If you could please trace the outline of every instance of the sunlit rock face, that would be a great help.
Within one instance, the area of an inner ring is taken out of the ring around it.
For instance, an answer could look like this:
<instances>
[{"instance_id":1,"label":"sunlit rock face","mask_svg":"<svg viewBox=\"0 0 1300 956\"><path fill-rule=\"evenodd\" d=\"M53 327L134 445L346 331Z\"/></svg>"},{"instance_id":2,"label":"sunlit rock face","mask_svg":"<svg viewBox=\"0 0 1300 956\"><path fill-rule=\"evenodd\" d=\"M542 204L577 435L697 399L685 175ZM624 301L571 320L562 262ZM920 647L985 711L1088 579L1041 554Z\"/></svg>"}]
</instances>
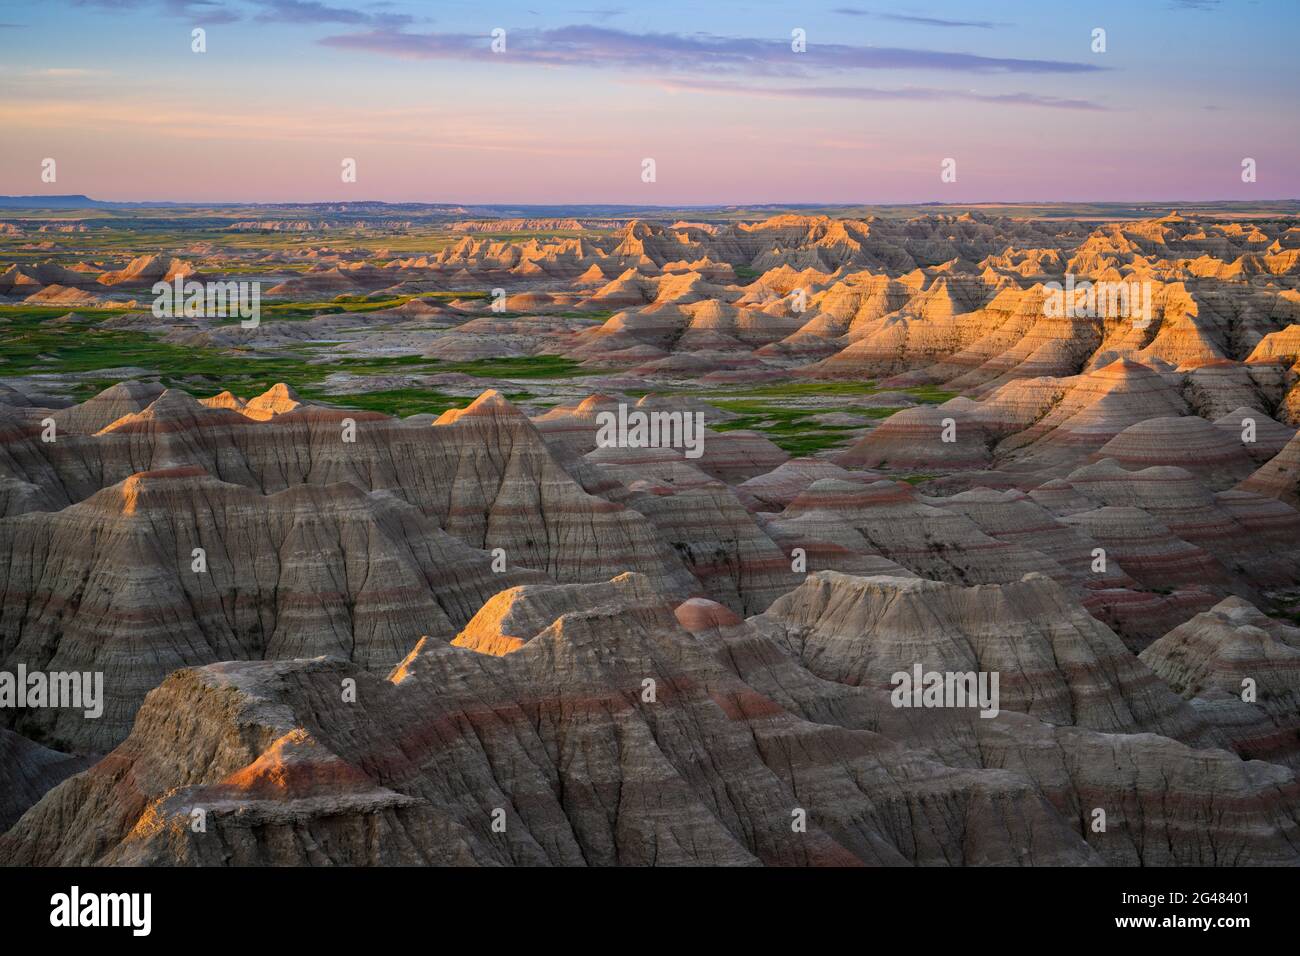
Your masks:
<instances>
[{"instance_id":1,"label":"sunlit rock face","mask_svg":"<svg viewBox=\"0 0 1300 956\"><path fill-rule=\"evenodd\" d=\"M329 217L232 221L239 244L17 263L0 271L2 304L48 308L0 335L0 650L0 863L15 865L1291 865L1300 863L1300 632L1293 625L1300 588L1300 235L1288 220L1171 216L1109 224L967 214L903 218L784 215L699 222L555 217L443 222L437 247L412 251L408 223L380 225L393 250L332 239ZM235 265L269 277L260 322L154 315L144 301L152 284L236 276ZM20 672L102 676L102 711L6 702ZM79 342L102 328L138 343L111 364L87 360Z\"/></svg>"}]
</instances>

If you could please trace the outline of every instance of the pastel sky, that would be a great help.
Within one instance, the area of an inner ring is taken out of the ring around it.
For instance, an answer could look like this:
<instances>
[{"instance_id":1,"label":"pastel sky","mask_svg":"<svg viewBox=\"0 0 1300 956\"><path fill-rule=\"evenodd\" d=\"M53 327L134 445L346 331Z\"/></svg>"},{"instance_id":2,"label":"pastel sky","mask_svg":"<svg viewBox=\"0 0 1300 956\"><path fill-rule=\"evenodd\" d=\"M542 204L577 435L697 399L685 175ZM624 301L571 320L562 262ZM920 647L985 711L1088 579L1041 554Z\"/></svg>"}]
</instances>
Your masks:
<instances>
[{"instance_id":1,"label":"pastel sky","mask_svg":"<svg viewBox=\"0 0 1300 956\"><path fill-rule=\"evenodd\" d=\"M1298 0L1092 0L1086 2L931 0L568 0L389 2L342 0L0 0L0 194L83 194L110 200L275 201L375 200L440 202L705 204L1272 199L1300 197L1300 112L1297 108ZM41 183L41 161L57 160L57 183ZM357 160L357 183L340 181L344 157ZM206 29L206 53L191 52L191 30ZM1241 182L1244 157L1256 159L1257 182ZM956 183L939 179L943 159L956 159ZM491 52L492 29L505 29L506 52ZM642 160L655 159L656 182L642 182ZM791 50L794 29L806 31L806 52ZM1106 30L1104 54L1092 50L1096 27Z\"/></svg>"}]
</instances>

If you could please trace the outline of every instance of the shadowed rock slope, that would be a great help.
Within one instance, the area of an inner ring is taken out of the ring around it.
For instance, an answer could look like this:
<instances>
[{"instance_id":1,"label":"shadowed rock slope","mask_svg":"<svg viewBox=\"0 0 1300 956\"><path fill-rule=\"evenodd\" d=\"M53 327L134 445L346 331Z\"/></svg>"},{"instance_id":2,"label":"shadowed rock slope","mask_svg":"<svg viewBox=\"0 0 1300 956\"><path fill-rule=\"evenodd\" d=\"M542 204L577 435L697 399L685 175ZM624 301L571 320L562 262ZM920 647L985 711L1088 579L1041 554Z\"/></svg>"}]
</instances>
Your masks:
<instances>
[{"instance_id":1,"label":"shadowed rock slope","mask_svg":"<svg viewBox=\"0 0 1300 956\"><path fill-rule=\"evenodd\" d=\"M49 792L0 842L0 860L8 864L179 864L324 863L879 865L1167 863L1222 864L1300 862L1296 780L1289 770L1151 732L1157 728L1193 741L1202 734L1187 706L1135 661L1120 662L1122 644L1075 606L1069 629L1027 623L1065 594L1046 578L1030 578L1020 587L948 588L937 605L914 580L819 574L749 623L707 598L679 604L634 576L599 585L526 586L499 596L463 632L488 653L424 639L385 680L339 660L226 663L178 671L148 696L129 737L100 763ZM863 646L848 657L888 660L918 625L943 636L915 658L929 667L1016 654L1026 678L993 720L964 709L898 710L883 689L825 679L803 665L818 636L849 624ZM1017 643L982 635L987 608L1017 604L1025 632ZM1107 830L1095 834L1086 823L1095 806L1107 809ZM893 595L884 616L865 607L873 591ZM881 619L879 637L860 629L864 613Z\"/></svg>"}]
</instances>

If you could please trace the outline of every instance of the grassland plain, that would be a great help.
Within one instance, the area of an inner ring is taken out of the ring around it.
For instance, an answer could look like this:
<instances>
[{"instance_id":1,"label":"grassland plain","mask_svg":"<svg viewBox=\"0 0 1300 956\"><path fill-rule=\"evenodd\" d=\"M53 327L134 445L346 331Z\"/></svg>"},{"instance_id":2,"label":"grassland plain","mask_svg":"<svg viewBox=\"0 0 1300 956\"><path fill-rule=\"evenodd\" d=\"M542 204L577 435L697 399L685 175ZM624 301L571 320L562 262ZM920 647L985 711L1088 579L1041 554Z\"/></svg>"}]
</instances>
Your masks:
<instances>
[{"instance_id":1,"label":"grassland plain","mask_svg":"<svg viewBox=\"0 0 1300 956\"><path fill-rule=\"evenodd\" d=\"M402 416L465 407L474 396L425 387L384 388L344 393L323 386L327 378L340 372L353 376L459 374L511 383L548 382L599 377L607 372L559 355L544 354L453 362L415 356L354 356L297 347L262 350L173 345L143 331L103 327L104 318L126 314L126 309L101 309L67 322L50 322L67 314L64 308L0 305L0 377L57 376L70 378L67 396L81 401L119 380L126 369L203 398L225 389L247 398L283 381L292 385L304 398ZM872 421L891 416L897 409L857 405L836 400L870 396L880 391L875 382L799 382L708 388L629 389L628 394L690 394L737 417L711 425L718 431L751 429L764 434L789 454L801 456L844 445ZM332 314L373 312L394 307L416 298L484 299L487 292L447 292L373 299L362 295L322 302L273 302L263 305L266 321L294 321ZM922 403L941 403L955 394L928 385L898 389ZM521 386L504 391L510 401L529 402L539 410L558 404ZM817 417L835 413L857 417L861 424L819 422ZM607 310L572 315L600 322L612 313Z\"/></svg>"},{"instance_id":2,"label":"grassland plain","mask_svg":"<svg viewBox=\"0 0 1300 956\"><path fill-rule=\"evenodd\" d=\"M435 389L384 389L341 396L322 387L326 377L343 371L352 375L458 373L484 379L527 380L564 379L594 374L573 360L552 355L484 359L465 362L448 362L412 356L358 357L338 354L323 362L311 351L289 348L254 353L250 350L173 345L141 331L104 328L101 323L104 316L124 314L124 310L101 310L72 322L49 323L66 314L66 309L0 306L0 377L57 376L73 379L67 394L81 401L121 379L120 370L132 370L203 398L225 389L245 397L258 394L280 381L290 384L306 398L404 416L422 412L437 412L466 405L473 396L454 396ZM528 391L517 389L506 393L511 400L522 401L532 397Z\"/></svg>"},{"instance_id":3,"label":"grassland plain","mask_svg":"<svg viewBox=\"0 0 1300 956\"><path fill-rule=\"evenodd\" d=\"M777 635L762 656L809 645L809 620L830 620L814 608L826 597L833 608L861 607L848 618L835 609L835 629L868 635L878 644L852 648L840 662L817 651L818 671L800 656L784 664L792 688L810 686L793 667L817 677L816 713L800 713L788 726L817 728L818 740L844 740L860 727L818 730L820 714L852 715L872 681L862 681L859 662L893 656L909 667L917 647L933 647L932 633L971 633L971 647L1006 624L1025 646L1050 648L1006 665L1020 671L1026 661L1063 687L1060 700L1074 699L1068 684L1076 671L1040 661L1096 659L1096 672L1111 672L1170 639L1181 642L1177 629L1222 626L1212 615L1219 602L1249 595L1252 604L1281 621L1295 615L1300 556L1289 545L1297 523L1285 474L1277 481L1250 477L1257 465L1250 451L1223 454L1234 471L1221 475L1171 441L1138 446L1136 464L1152 459L1186 469L1185 498L1215 511L1155 535L1144 532L1173 511L1160 502L1120 508L1100 501L1132 502L1133 471L1093 461L1105 442L1129 454L1153 417L1161 429L1184 404L1188 379L1200 375L1208 423L1192 422L1197 434L1211 439L1245 401L1276 417L1264 435L1286 467L1287 411L1281 369L1244 399L1240 384L1260 366L1250 361L1240 319L1249 303L1259 340L1290 341L1297 272L1293 224L1262 220L1224 225L1166 217L1133 227L1133 238L1104 226L922 215L906 223L883 221L843 223L795 217L705 228L630 221L618 236L578 240L567 229L541 240L518 230L479 231L481 223L466 224L457 237L444 227L375 229L349 225L312 232L221 230L204 218L159 220L131 235L119 224L101 231L121 241L111 250L96 246L96 225L88 232L9 235L7 249L21 244L33 267L9 270L0 306L0 381L64 404L126 379L155 381L203 398L227 390L248 399L283 381L307 401L421 419L412 429L377 428L355 447L336 446L318 416L268 408L286 419L269 437L262 425L223 416L249 453L250 484L240 488L233 469L204 477L203 465L139 472L164 460L207 462L205 440L224 440L224 431L203 429L205 415L168 429L142 429L139 442L87 434L56 455L7 456L17 479L6 482L0 505L22 510L0 526L11 537L0 570L29 562L33 589L7 601L7 616L27 615L14 629L38 650L67 634L116 628L114 638L83 643L110 653L139 641L142 619L163 622L152 635L161 660L174 658L178 630L193 625L195 636L178 639L202 651L206 636L229 627L226 607L263 608L268 593L275 612L246 623L222 649L185 664L209 665L218 655L269 658L261 620L282 622L306 612L320 617L290 625L303 640L291 653L325 661L340 648L375 655L385 672L418 645L451 658L442 642L460 639L498 593L514 592L513 581L486 567L497 546L510 556L505 572L557 576L557 586L580 585L563 595L564 647L586 647L576 625L599 617L565 614L591 610L593 593L609 594L611 618L598 621L589 646L612 651L633 668L606 686L592 680L593 671L560 674L562 692L614 699L641 680L647 654L656 662L706 652L680 673L664 675L678 688L722 678L718 663L746 656L711 653L734 638L753 649L754 617L765 618L761 633ZM938 330L967 356L984 354L989 343L1016 350L1027 340L1061 341L1062 327L1035 316L1035 288L1104 239L1123 269L1150 262L1202 298L1206 323L1222 318L1213 340L1196 338L1172 315L1158 316L1142 348L1161 350L1161 363L1151 362L1121 323L1097 324L1095 357L1045 349L1041 355L1066 355L1050 370L1058 385L1046 388L1039 354L1022 369L999 353L978 370L932 350ZM1131 700L1116 690L1098 723L1097 753L1113 754L1116 738L1148 747L1154 778L1187 780L1167 802L1158 785L1145 790L1101 762L1061 752L1052 765L1078 767L1083 778L1053 780L1051 792L1094 791L1111 806L1173 807L1184 816L1144 832L1139 850L1122 843L1109 850L1117 861L1167 862L1172 845L1163 827L1201 827L1224 797L1203 787L1248 758L1295 761L1293 753L1259 756L1256 741L1281 739L1295 724L1290 711L1277 723L1262 709L1238 738L1242 712L1233 712L1217 729L1238 753L1217 749L1225 765L1207 776L1202 755L1158 741L1165 725L1140 721L1117 730L1109 715L1134 713ZM86 589L118 571L76 565L83 557L94 562L105 549L76 542L62 548L57 565L70 567L53 599L46 593L51 550L40 537L14 538L14 533L71 526L74 518L87 523L83 540L112 541L118 524L159 536L132 553L148 563L149 581L176 581L177 605L162 604L166 588L119 588L133 603ZM642 443L600 443L590 411L646 396L648 409L699 409L716 435L705 441L698 464L643 449ZM257 279L270 288L299 273L306 281L287 283L276 297L263 296L257 328L240 328L236 317L154 315L148 301L154 276L188 274L192 268L198 280ZM219 507L222 542L239 549L266 530L291 537L251 546L197 583L229 579L230 570L271 568L275 581L250 575L209 603L188 599L193 582L190 541L163 539L176 528L204 527L217 494L212 477L238 508ZM989 440L965 433L983 421L972 405L985 390L977 386L939 415L925 407L952 400L965 382L980 379L1002 393L1007 430L1023 433L1044 402L1072 411L1053 434L984 461ZM130 516L75 501L55 515L40 496L44 472L26 472L27 464L85 455L83 473L104 478L99 489L88 483L83 491L115 504L116 484L132 491ZM1271 810L1250 818L1242 832L1267 834L1256 846L1221 826L1213 848L1190 842L1178 859L1213 862L1224 845L1234 862L1249 851L1264 859L1288 859L1289 843L1268 830ZM618 595L632 570L682 613L638 637L640 612ZM533 419L533 426L485 401L482 415L459 416L446 430L422 428L424 417L465 406L490 387ZM851 717L915 752L940 739L911 720L892 725L875 713ZM40 725L30 730L32 742L105 751L126 734L142 695L127 706L111 739L56 738ZM312 466L302 483L320 485L308 493L256 495L262 474L291 473L308 447ZM1275 524L1224 544L1225 535L1206 536L1201 529L1230 526L1236 520L1227 508L1245 503ZM470 709L553 678L544 669L502 686L470 686ZM403 535L420 529L416 509L431 517L460 550L433 552ZM44 411L5 391L13 406L5 415L28 426L18 440L33 442ZM810 316L770 293L789 284L792 274L809 283ZM694 730L676 759L737 753L731 742L718 751L712 737L701 746ZM553 643L542 635L508 651L504 663L527 662ZM440 705L453 691L442 668L426 669L413 680L427 681ZM777 806L825 786L811 777L788 796L762 795L752 805ZM1154 545L1177 560L1205 555L1190 575L1175 564L1143 561ZM325 716L342 740L356 737L354 710ZM737 727L735 713L723 709L717 726L747 742L759 728ZM483 591L466 596L454 620L446 596L460 581ZM123 405L145 415L154 395L123 392ZM1028 777L1015 788L1043 808L1053 805ZM1068 815L1060 845L1091 855L1095 848L1070 833ZM483 651L460 643L456 654L475 676L488 671L467 657ZM495 288L505 288L516 310L496 312L489 306ZM1117 513L1143 536L1136 548L1110 520ZM457 792L489 793L501 781L477 777ZM953 448L935 423L950 414L961 441ZM962 756L961 767L943 768L944 776L971 772L960 740L943 745ZM893 636L878 608L913 623ZM1284 652L1252 663L1269 680ZM854 753L828 753L827 767L853 767ZM1106 488L1062 494L1081 475ZM433 253L423 240L438 232L455 246ZM841 683L852 685L852 695L837 702L821 695ZM1061 633L1092 635L1057 655ZM1109 570L1096 571L1094 543L1112 554ZM120 655L113 666L136 675L140 658ZM1240 295L1240 307L1220 314L1207 305ZM1064 706L1056 716L1065 725L1091 720ZM161 247L192 226L191 241L171 250ZM487 629L482 650L496 654L500 635ZM1007 829L999 824L989 843L1003 853ZM1150 816L1127 817L1124 830L1147 827ZM1094 728L1073 726L1070 745L1087 738ZM1044 829L1036 826L1026 839L1040 853ZM396 254L393 246L414 236L420 248ZM1027 737L1034 748L1059 737L1046 732ZM833 787L837 802L855 790L852 781ZM1235 350L1230 359L1212 356L1208 343ZM1220 372L1230 362L1246 369L1231 381ZM130 261L146 248L160 248L158 259ZM395 636L379 656L374 634ZM952 620L935 619L936 607L954 607ZM1242 477L1273 495L1237 488ZM1079 511L1089 492L1098 495L1098 507ZM57 836L40 836L23 845L57 844ZM1176 360L1186 366L1183 381L1168 372ZM309 719L316 728L318 697L313 693ZM185 782L184 777L162 782L169 793ZM141 507L165 520L140 521ZM605 777L622 783L623 763ZM738 437L740 429L755 432L768 441ZM1152 256L1153 235L1168 247ZM26 297L61 305L21 305ZM1105 655L1088 658L1104 637ZM890 790L905 774L889 771ZM137 454L148 441L159 454ZM715 628L725 611L733 626ZM151 685L170 680L160 668ZM76 268L77 277L45 264ZM696 706L686 724L698 728ZM774 776L756 767L750 778ZM658 760L658 738L647 732ZM921 791L932 798L932 776ZM1035 714L1015 714L1021 726ZM713 264L725 262L740 278ZM696 630L702 622L717 636Z\"/></svg>"}]
</instances>

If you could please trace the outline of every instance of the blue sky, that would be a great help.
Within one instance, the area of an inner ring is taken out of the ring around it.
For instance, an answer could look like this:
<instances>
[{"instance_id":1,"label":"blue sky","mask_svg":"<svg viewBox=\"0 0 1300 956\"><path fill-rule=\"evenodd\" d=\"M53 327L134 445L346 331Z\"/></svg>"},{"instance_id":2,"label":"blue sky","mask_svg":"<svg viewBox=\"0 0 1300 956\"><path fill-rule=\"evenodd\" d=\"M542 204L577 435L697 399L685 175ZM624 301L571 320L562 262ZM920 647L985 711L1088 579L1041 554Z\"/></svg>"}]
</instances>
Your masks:
<instances>
[{"instance_id":1,"label":"blue sky","mask_svg":"<svg viewBox=\"0 0 1300 956\"><path fill-rule=\"evenodd\" d=\"M295 0L51 0L36 4L0 0L0 122L0 193L80 192L112 199L249 200L383 199L392 201L713 203L1273 199L1300 195L1296 52L1300 6L1295 0L1132 0L1128 2L662 3L356 3ZM357 160L357 182L342 183L338 170L345 157ZM1259 165L1256 183L1241 182L1241 161L1250 156ZM43 158L58 160L58 181L40 182ZM191 29L206 30L207 52L191 52ZM492 29L505 29L506 52L490 51ZM956 159L956 182L940 181L941 162ZM1092 30L1106 30L1106 52L1093 52ZM806 31L806 51L790 49L794 29ZM645 158L655 159L655 182L640 177Z\"/></svg>"}]
</instances>

